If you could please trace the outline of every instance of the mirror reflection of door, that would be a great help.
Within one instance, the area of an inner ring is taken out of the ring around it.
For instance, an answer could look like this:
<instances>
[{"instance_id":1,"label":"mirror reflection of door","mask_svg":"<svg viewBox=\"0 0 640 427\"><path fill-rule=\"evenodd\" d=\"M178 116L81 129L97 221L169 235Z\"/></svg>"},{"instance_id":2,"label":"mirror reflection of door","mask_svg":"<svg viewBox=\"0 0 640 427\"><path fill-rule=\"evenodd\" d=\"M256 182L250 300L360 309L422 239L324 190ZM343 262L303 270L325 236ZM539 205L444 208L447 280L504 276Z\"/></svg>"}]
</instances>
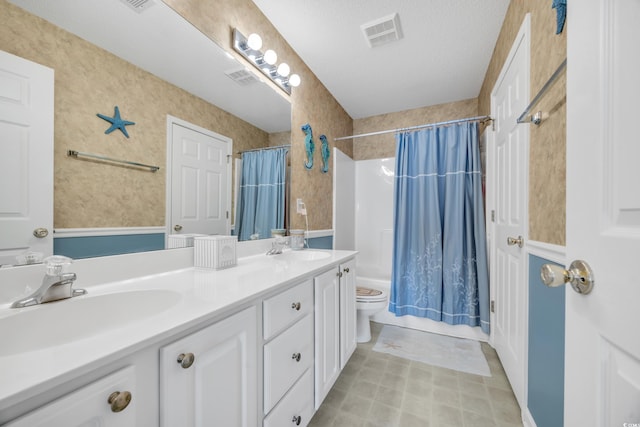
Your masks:
<instances>
[{"instance_id":1,"label":"mirror reflection of door","mask_svg":"<svg viewBox=\"0 0 640 427\"><path fill-rule=\"evenodd\" d=\"M25 252L39 252L45 257L53 254L53 131L54 109L54 73L52 69L7 53L0 50L0 265L28 263L27 258L20 262L17 257L24 258Z\"/></svg>"},{"instance_id":2,"label":"mirror reflection of door","mask_svg":"<svg viewBox=\"0 0 640 427\"><path fill-rule=\"evenodd\" d=\"M167 201L170 207L169 223L169 234L189 234L226 235L230 234L230 177L231 165L228 160L232 149L232 139L170 117L170 150L171 160L169 181L170 194Z\"/></svg>"}]
</instances>

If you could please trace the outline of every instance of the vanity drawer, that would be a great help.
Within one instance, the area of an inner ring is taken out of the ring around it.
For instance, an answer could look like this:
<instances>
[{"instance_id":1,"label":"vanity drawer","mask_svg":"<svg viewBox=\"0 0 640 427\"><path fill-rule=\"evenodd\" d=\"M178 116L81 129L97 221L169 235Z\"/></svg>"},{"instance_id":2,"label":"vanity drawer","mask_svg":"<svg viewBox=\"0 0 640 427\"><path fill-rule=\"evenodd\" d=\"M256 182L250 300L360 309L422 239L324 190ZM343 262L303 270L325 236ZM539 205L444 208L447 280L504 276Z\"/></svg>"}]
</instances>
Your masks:
<instances>
[{"instance_id":1,"label":"vanity drawer","mask_svg":"<svg viewBox=\"0 0 640 427\"><path fill-rule=\"evenodd\" d=\"M273 410L264 420L263 427L297 426L304 427L308 424L314 412L314 396L313 369L308 369L300 379L291 389Z\"/></svg>"},{"instance_id":2,"label":"vanity drawer","mask_svg":"<svg viewBox=\"0 0 640 427\"><path fill-rule=\"evenodd\" d=\"M263 302L263 331L264 339L268 340L278 332L287 326L292 324L312 311L313 305L313 282L308 280Z\"/></svg>"},{"instance_id":3,"label":"vanity drawer","mask_svg":"<svg viewBox=\"0 0 640 427\"><path fill-rule=\"evenodd\" d=\"M314 354L313 341L313 316L309 314L272 341L264 346L264 411L266 415L304 372L313 365Z\"/></svg>"}]
</instances>

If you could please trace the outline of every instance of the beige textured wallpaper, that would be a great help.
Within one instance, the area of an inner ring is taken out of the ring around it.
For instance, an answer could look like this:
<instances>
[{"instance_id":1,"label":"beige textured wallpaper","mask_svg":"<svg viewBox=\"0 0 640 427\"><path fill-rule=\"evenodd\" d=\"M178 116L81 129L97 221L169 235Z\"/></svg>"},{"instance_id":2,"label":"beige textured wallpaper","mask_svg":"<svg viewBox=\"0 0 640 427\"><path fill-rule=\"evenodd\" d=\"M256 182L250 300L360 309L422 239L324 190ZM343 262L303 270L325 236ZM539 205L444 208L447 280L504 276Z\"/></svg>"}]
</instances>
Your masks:
<instances>
[{"instance_id":1,"label":"beige textured wallpaper","mask_svg":"<svg viewBox=\"0 0 640 427\"><path fill-rule=\"evenodd\" d=\"M549 113L549 117L539 126L530 125L529 222L529 239L564 246L566 221L565 210L566 116L566 82L564 78L557 81L552 91L541 101L540 109ZM555 10L551 8L550 2L523 0L511 0L479 97L479 114L489 114L491 106L491 92L493 88L526 13L531 13L531 97L535 96L541 88L566 57L566 33L569 29L568 22L560 35L555 35Z\"/></svg>"},{"instance_id":2,"label":"beige textured wallpaper","mask_svg":"<svg viewBox=\"0 0 640 427\"><path fill-rule=\"evenodd\" d=\"M362 134L386 130L465 118L478 116L478 99L471 99L462 101L426 107L354 120L354 134ZM363 160L391 157L395 157L395 133L371 136L354 139L354 160Z\"/></svg>"},{"instance_id":3,"label":"beige textured wallpaper","mask_svg":"<svg viewBox=\"0 0 640 427\"><path fill-rule=\"evenodd\" d=\"M63 30L4 1L0 0L0 14L3 18L3 24L0 28L0 49L55 69L54 224L55 228L79 228L145 226L165 226L166 121L166 115L172 115L233 139L234 152L268 145L269 137L265 132L214 106L164 81ZM153 173L95 162L76 160L66 156L68 148L161 166L160 172ZM123 119L133 121L135 125L126 127L131 138L127 138L119 131L103 134L110 124L96 116L97 112L111 117L117 104Z\"/></svg>"},{"instance_id":4,"label":"beige textured wallpaper","mask_svg":"<svg viewBox=\"0 0 640 427\"><path fill-rule=\"evenodd\" d=\"M350 134L354 125L351 118L276 30L251 0L218 0L214 2L207 0L164 0L175 10L242 62L242 58L232 50L232 29L237 28L245 35L256 32L261 35L264 45L275 50L280 58L291 66L292 71L300 75L302 82L300 86L293 89L290 99L292 104L291 157L291 200L302 198L306 204L310 230L332 229L332 170L323 175L320 170L321 161L319 135L326 134L331 149L335 146L350 156L354 155L350 140L335 144L332 138ZM304 135L301 130L301 126L308 123L312 126L316 146L313 169L308 171L304 168L305 151L304 146ZM293 213L291 217L291 228L305 228L304 217Z\"/></svg>"}]
</instances>

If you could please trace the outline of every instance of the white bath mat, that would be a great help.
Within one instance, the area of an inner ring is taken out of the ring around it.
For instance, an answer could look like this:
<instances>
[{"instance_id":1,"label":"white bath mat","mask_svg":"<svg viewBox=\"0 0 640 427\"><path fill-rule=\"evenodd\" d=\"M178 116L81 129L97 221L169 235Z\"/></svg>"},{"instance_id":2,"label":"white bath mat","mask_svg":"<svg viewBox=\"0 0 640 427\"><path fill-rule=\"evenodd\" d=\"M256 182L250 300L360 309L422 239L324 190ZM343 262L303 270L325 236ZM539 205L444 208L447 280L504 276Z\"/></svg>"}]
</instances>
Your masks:
<instances>
[{"instance_id":1,"label":"white bath mat","mask_svg":"<svg viewBox=\"0 0 640 427\"><path fill-rule=\"evenodd\" d=\"M490 370L479 342L473 340L457 338L394 326L384 325L373 349L372 350L449 369L490 377Z\"/></svg>"}]
</instances>

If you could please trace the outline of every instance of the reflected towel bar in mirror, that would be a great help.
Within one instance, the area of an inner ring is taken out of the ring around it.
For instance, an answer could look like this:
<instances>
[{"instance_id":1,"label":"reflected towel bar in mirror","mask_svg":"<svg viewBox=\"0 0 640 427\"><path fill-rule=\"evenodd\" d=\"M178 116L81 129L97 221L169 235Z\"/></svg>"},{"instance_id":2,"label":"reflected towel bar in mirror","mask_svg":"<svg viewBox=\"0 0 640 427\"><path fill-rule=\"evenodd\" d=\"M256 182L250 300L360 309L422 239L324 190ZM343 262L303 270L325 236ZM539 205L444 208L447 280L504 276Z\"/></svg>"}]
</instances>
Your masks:
<instances>
[{"instance_id":1,"label":"reflected towel bar in mirror","mask_svg":"<svg viewBox=\"0 0 640 427\"><path fill-rule=\"evenodd\" d=\"M68 150L67 153L68 156L76 158L88 158L100 160L115 163L144 168L149 169L152 173L157 171L161 168L157 166L143 164L141 163L123 160L115 159L105 156L100 155L81 152L73 150Z\"/></svg>"}]
</instances>

